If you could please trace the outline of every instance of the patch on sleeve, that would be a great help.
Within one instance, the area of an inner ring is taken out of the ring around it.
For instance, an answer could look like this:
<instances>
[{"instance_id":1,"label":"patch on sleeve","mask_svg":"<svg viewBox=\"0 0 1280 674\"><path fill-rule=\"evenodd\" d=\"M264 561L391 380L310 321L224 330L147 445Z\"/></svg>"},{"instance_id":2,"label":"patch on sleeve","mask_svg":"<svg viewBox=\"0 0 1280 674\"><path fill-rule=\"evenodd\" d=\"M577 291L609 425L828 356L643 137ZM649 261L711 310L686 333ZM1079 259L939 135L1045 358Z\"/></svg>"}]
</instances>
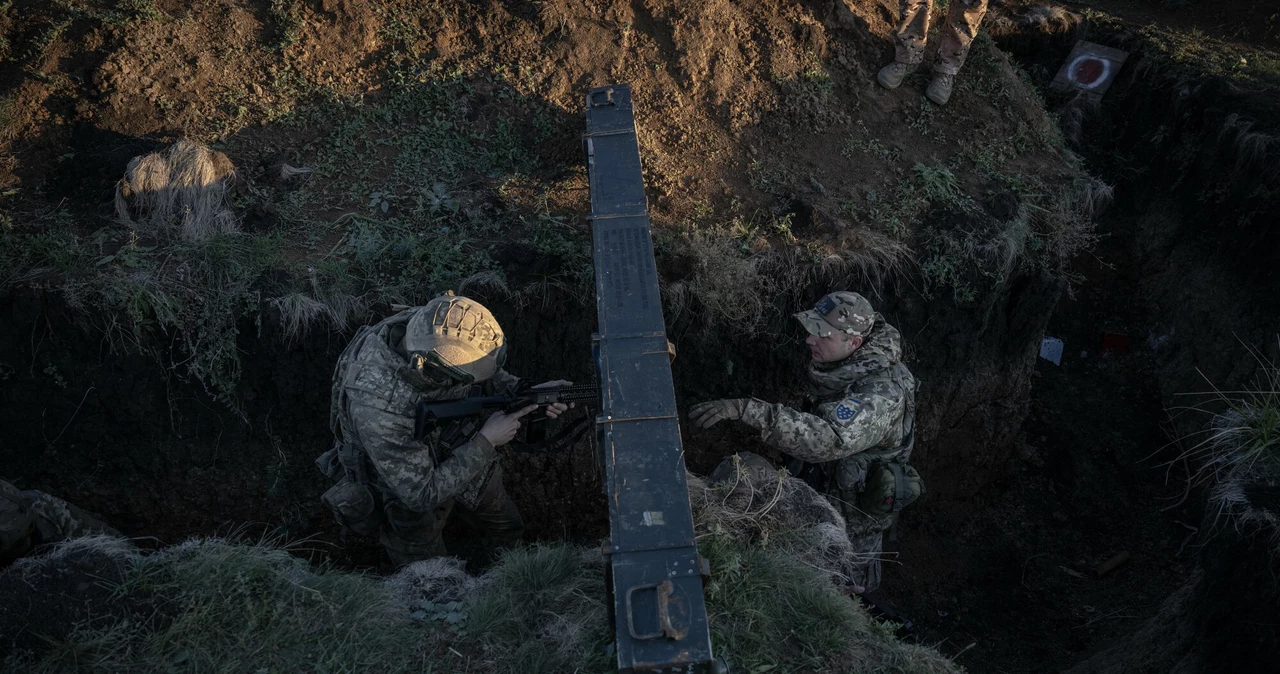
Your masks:
<instances>
[{"instance_id":1,"label":"patch on sleeve","mask_svg":"<svg viewBox=\"0 0 1280 674\"><path fill-rule=\"evenodd\" d=\"M842 400L835 408L834 413L837 421L844 425L850 424L861 411L864 404L862 400L852 397Z\"/></svg>"}]
</instances>

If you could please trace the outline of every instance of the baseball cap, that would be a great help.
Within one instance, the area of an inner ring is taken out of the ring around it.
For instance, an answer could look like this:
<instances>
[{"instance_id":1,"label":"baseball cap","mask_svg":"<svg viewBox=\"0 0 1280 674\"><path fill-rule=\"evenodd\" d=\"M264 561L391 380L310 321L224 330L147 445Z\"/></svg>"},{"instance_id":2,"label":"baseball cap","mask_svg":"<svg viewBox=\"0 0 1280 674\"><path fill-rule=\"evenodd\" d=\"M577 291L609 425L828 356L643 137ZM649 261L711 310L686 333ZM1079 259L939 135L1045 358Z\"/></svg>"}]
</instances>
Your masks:
<instances>
[{"instance_id":1,"label":"baseball cap","mask_svg":"<svg viewBox=\"0 0 1280 674\"><path fill-rule=\"evenodd\" d=\"M859 294L847 291L835 291L821 298L811 310L800 312L793 316L814 336L825 337L837 331L852 335L864 335L873 327L875 320L875 312L869 301Z\"/></svg>"}]
</instances>

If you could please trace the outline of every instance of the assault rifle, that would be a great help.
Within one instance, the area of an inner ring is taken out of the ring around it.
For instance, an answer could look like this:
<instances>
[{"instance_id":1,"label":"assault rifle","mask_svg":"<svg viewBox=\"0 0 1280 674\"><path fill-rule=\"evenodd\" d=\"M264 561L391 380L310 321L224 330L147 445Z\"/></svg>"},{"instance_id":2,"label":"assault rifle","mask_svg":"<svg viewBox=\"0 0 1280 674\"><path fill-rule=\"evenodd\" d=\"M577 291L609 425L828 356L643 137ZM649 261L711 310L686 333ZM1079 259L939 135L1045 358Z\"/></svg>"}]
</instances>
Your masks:
<instances>
[{"instance_id":1,"label":"assault rifle","mask_svg":"<svg viewBox=\"0 0 1280 674\"><path fill-rule=\"evenodd\" d=\"M541 408L557 403L578 403L596 405L600 399L600 388L596 383L558 387L536 388L524 387L512 393L487 396L474 396L452 400L422 401L417 405L414 437L417 442L422 442L430 431L438 425L452 421L479 419L495 412L514 412L531 405L537 405ZM573 423L549 441L545 439L545 416L529 418L524 442L513 446L518 451L551 451L572 443L585 431L586 418Z\"/></svg>"}]
</instances>

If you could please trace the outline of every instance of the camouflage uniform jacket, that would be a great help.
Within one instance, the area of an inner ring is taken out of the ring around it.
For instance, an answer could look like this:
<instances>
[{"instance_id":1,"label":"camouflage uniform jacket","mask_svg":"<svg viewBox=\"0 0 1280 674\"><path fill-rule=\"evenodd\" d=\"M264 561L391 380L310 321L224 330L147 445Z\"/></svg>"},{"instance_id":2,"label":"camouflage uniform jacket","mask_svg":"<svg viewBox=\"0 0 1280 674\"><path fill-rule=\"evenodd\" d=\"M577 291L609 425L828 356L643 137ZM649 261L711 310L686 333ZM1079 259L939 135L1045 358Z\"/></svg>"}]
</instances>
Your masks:
<instances>
[{"instance_id":1,"label":"camouflage uniform jacket","mask_svg":"<svg viewBox=\"0 0 1280 674\"><path fill-rule=\"evenodd\" d=\"M763 441L798 459L813 463L839 462L832 467L841 487L850 487L864 476L870 458L905 460L910 451L909 435L914 423L915 378L901 361L901 335L878 314L865 344L846 360L831 365L811 364L809 374L809 394L814 404L814 413L806 413L781 404L772 404L752 398L746 406L742 420L762 432Z\"/></svg>"},{"instance_id":2,"label":"camouflage uniform jacket","mask_svg":"<svg viewBox=\"0 0 1280 674\"><path fill-rule=\"evenodd\" d=\"M474 422L461 428L453 425L434 430L421 444L414 439L416 407L419 400L448 400L477 394L490 395L502 393L518 385L519 379L501 369L490 379L478 385L462 385L424 390L413 385L402 373L409 359L401 344L411 311L403 311L373 326L362 327L338 360L333 378L331 404L331 427L339 444L358 451L352 452L359 467L342 460L349 474L368 473L364 480L386 499L395 498L413 511L428 512L456 498L469 505L480 497L496 465L498 454ZM453 442L442 441L442 437L454 436Z\"/></svg>"}]
</instances>

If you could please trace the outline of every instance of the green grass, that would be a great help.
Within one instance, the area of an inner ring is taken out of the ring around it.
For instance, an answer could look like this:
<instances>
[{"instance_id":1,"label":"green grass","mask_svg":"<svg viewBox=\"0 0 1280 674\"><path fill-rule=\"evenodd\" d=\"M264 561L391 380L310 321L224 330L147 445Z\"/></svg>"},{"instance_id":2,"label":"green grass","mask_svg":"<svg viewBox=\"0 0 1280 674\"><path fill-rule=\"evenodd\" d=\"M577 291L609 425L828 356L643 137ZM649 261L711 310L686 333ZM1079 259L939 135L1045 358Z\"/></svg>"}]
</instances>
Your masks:
<instances>
[{"instance_id":1,"label":"green grass","mask_svg":"<svg viewBox=\"0 0 1280 674\"><path fill-rule=\"evenodd\" d=\"M437 563L387 579L310 564L270 544L243 545L215 539L191 541L150 554L129 554L123 577L112 583L115 598L131 603L145 599L160 612L160 621L141 614L77 627L67 639L51 641L43 653L17 653L4 664L37 674L48 672L445 672L544 673L613 671L612 633L607 620L604 571L598 551L562 544L533 546L509 551L483 577L469 580L455 565ZM856 602L838 593L818 571L779 551L717 537L701 544L715 571L706 591L714 650L742 672L955 672L959 669L931 649L901 643L892 636L892 628L872 620Z\"/></svg>"},{"instance_id":2,"label":"green grass","mask_svg":"<svg viewBox=\"0 0 1280 674\"><path fill-rule=\"evenodd\" d=\"M364 575L308 566L306 562L270 545L241 546L219 541L194 541L135 559L114 592L119 596L163 597L168 603L160 608L171 620L160 629L149 629L139 621L122 621L95 628L81 626L65 641L53 643L46 654L25 665L24 672L290 672L417 671L424 629L405 618L377 579Z\"/></svg>"},{"instance_id":3,"label":"green grass","mask_svg":"<svg viewBox=\"0 0 1280 674\"><path fill-rule=\"evenodd\" d=\"M1171 411L1171 418L1176 421L1186 412L1202 415L1201 420L1182 420L1198 425L1200 429L1183 435L1174 440L1181 453L1169 465L1181 464L1187 473L1187 492L1198 486L1208 487L1208 524L1202 536L1206 541L1228 526L1249 534L1255 534L1270 545L1275 554L1280 555L1280 514L1274 510L1274 505L1254 504L1251 491L1274 489L1280 482L1280 367L1263 356L1261 352L1247 347L1257 363L1258 373L1252 381L1236 390L1224 390L1214 386L1207 392L1187 394L1195 402Z\"/></svg>"},{"instance_id":4,"label":"green grass","mask_svg":"<svg viewBox=\"0 0 1280 674\"><path fill-rule=\"evenodd\" d=\"M230 402L239 378L238 317L255 314L260 297L255 285L266 271L282 265L282 239L277 235L220 235L198 243L146 244L126 231L110 226L83 237L64 223L51 222L35 228L5 228L0 231L0 264L4 265L3 286L19 283L51 285L61 291L71 306L86 311L116 350L137 347L162 333L176 336L189 357L183 361L186 372L207 386L214 396Z\"/></svg>"},{"instance_id":5,"label":"green grass","mask_svg":"<svg viewBox=\"0 0 1280 674\"><path fill-rule=\"evenodd\" d=\"M1199 434L1181 438L1180 444L1195 439L1195 444L1184 450L1177 460L1190 460L1200 468L1194 481L1233 481L1259 479L1270 481L1280 476L1280 368L1257 352L1250 351L1259 366L1259 374L1251 383L1236 390L1223 390L1213 387L1210 391L1189 395L1200 400L1194 404L1179 410L1207 414L1210 422Z\"/></svg>"},{"instance_id":6,"label":"green grass","mask_svg":"<svg viewBox=\"0 0 1280 674\"><path fill-rule=\"evenodd\" d=\"M305 24L302 15L302 3L297 0L271 0L269 10L277 28L277 38L274 46L277 50L284 51L298 43L301 38L302 30Z\"/></svg>"}]
</instances>

